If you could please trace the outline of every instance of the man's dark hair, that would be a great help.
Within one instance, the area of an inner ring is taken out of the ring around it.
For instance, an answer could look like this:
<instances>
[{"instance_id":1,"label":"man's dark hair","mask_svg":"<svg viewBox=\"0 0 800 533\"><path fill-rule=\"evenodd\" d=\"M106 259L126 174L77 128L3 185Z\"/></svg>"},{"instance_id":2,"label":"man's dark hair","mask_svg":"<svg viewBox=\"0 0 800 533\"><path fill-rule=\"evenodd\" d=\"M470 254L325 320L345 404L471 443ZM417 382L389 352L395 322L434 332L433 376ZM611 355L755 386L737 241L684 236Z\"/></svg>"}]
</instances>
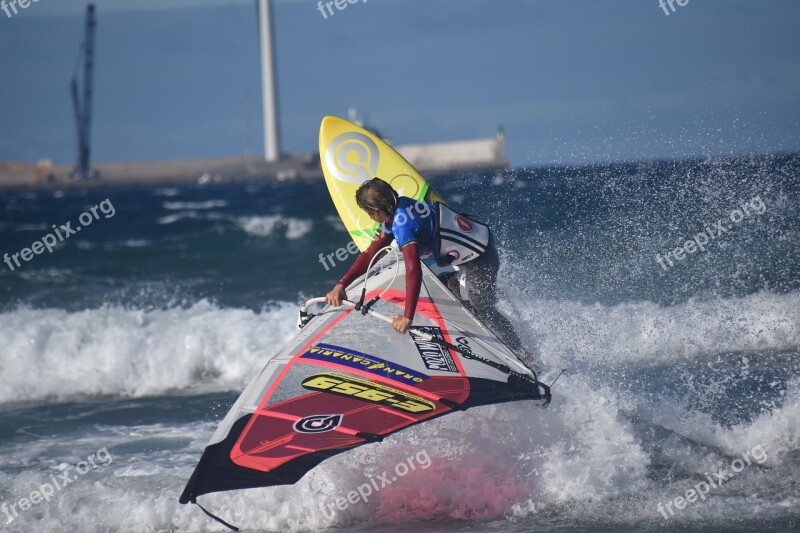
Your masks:
<instances>
[{"instance_id":1,"label":"man's dark hair","mask_svg":"<svg viewBox=\"0 0 800 533\"><path fill-rule=\"evenodd\" d=\"M393 216L397 204L398 196L397 192L386 182L379 178L375 177L362 183L359 187L356 193L356 201L358 206L365 211L378 211L382 212L389 217Z\"/></svg>"}]
</instances>

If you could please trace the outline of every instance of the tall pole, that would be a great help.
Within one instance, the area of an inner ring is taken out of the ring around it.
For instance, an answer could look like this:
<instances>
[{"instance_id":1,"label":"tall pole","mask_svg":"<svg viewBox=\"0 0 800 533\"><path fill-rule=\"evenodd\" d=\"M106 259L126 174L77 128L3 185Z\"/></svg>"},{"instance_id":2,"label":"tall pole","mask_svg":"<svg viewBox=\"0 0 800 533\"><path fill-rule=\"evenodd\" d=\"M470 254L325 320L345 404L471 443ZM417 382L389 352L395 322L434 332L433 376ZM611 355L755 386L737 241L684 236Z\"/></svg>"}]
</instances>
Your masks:
<instances>
[{"instance_id":1,"label":"tall pole","mask_svg":"<svg viewBox=\"0 0 800 533\"><path fill-rule=\"evenodd\" d=\"M92 95L93 71L95 19L95 8L93 4L87 5L86 32L86 39L85 48L82 108L83 135L80 159L80 172L84 177L88 177L90 172L90 147L91 141L90 137L91 127Z\"/></svg>"},{"instance_id":2,"label":"tall pole","mask_svg":"<svg viewBox=\"0 0 800 533\"><path fill-rule=\"evenodd\" d=\"M277 161L280 155L279 138L279 125L274 54L274 33L271 0L259 0L259 26L261 57L264 131L264 152L266 161Z\"/></svg>"},{"instance_id":3,"label":"tall pole","mask_svg":"<svg viewBox=\"0 0 800 533\"><path fill-rule=\"evenodd\" d=\"M82 47L83 63L82 96L80 93L77 68L71 83L71 95L73 104L78 140L78 156L76 166L73 174L76 179L85 179L91 177L90 160L92 95L93 73L95 18L95 9L93 4L89 4L86 11L85 34Z\"/></svg>"}]
</instances>

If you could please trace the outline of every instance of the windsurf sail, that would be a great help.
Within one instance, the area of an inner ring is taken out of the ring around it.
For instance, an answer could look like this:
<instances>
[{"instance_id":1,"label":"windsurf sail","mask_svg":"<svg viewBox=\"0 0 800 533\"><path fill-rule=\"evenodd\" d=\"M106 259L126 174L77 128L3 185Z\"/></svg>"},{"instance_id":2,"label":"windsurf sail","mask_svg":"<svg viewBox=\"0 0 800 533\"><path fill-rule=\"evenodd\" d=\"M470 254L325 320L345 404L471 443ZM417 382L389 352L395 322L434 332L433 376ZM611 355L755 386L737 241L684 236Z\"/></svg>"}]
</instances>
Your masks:
<instances>
[{"instance_id":1,"label":"windsurf sail","mask_svg":"<svg viewBox=\"0 0 800 533\"><path fill-rule=\"evenodd\" d=\"M364 444L376 442L402 429L459 410L482 405L528 399L546 406L550 399L550 389L462 305L425 265L414 325L408 334L400 335L378 319L403 313L405 294L405 265L396 255L387 254L370 271L364 305L323 308L317 315L306 314L302 329L263 369L249 384L212 437L180 497L180 503L195 503L199 496L215 492L294 483L325 459ZM365 280L362 276L348 288L348 293L357 296Z\"/></svg>"}]
</instances>

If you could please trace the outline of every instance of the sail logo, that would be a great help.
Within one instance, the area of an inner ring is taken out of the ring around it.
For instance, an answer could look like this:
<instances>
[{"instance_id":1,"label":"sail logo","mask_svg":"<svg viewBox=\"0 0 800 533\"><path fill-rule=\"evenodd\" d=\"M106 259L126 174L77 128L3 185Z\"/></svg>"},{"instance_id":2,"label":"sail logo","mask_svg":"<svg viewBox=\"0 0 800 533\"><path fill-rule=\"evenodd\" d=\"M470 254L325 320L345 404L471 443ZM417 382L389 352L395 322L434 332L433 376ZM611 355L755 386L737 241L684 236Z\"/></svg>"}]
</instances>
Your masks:
<instances>
[{"instance_id":1,"label":"sail logo","mask_svg":"<svg viewBox=\"0 0 800 533\"><path fill-rule=\"evenodd\" d=\"M455 220L459 227L465 232L472 232L473 228L473 225L471 221L463 216L457 215Z\"/></svg>"},{"instance_id":2,"label":"sail logo","mask_svg":"<svg viewBox=\"0 0 800 533\"><path fill-rule=\"evenodd\" d=\"M347 397L411 413L424 413L434 411L436 407L434 403L421 397L414 395L370 381L343 374L332 372L324 372L305 379L301 384L304 389L329 393Z\"/></svg>"},{"instance_id":3,"label":"sail logo","mask_svg":"<svg viewBox=\"0 0 800 533\"><path fill-rule=\"evenodd\" d=\"M398 364L342 347L321 343L317 343L303 354L300 358L324 361L333 361L339 364L353 368L366 371L372 374L385 377L410 385L416 385L426 380L429 376Z\"/></svg>"},{"instance_id":4,"label":"sail logo","mask_svg":"<svg viewBox=\"0 0 800 533\"><path fill-rule=\"evenodd\" d=\"M343 416L338 414L334 415L328 415L313 415L305 417L299 420L293 425L293 429L297 432L302 433L314 434L332 431L341 425Z\"/></svg>"},{"instance_id":5,"label":"sail logo","mask_svg":"<svg viewBox=\"0 0 800 533\"><path fill-rule=\"evenodd\" d=\"M421 357L424 365L430 370L436 370L446 372L458 373L458 370L452 357L448 350L439 343L423 339L419 334L427 334L437 339L444 340L440 327L426 327L415 327L408 329L411 335L417 350Z\"/></svg>"},{"instance_id":6,"label":"sail logo","mask_svg":"<svg viewBox=\"0 0 800 533\"><path fill-rule=\"evenodd\" d=\"M346 132L336 137L327 148L325 154L326 166L334 178L341 181L360 185L364 181L371 179L377 174L379 151L374 141L364 134L357 132Z\"/></svg>"}]
</instances>

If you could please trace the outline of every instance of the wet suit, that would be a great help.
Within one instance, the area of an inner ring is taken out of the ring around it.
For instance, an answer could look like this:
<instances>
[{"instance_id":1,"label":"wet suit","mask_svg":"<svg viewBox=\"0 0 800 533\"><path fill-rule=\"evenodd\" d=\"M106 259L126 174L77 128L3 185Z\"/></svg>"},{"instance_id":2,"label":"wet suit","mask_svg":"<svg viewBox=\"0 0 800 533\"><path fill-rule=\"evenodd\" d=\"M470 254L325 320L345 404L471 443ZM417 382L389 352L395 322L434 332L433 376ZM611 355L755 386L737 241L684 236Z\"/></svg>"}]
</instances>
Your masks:
<instances>
[{"instance_id":1,"label":"wet suit","mask_svg":"<svg viewBox=\"0 0 800 533\"><path fill-rule=\"evenodd\" d=\"M403 254L406 271L406 296L404 317L413 320L420 292L422 276L419 252L431 252L436 258L436 229L438 210L436 206L400 196L390 226L384 226L379 235L358 258L339 282L346 288L358 277L365 273L370 262L380 249L396 241ZM489 246L486 252L478 258L459 267L459 274L464 281L466 301L454 290L455 296L470 309L517 355L532 362L532 358L522 344L509 320L496 309L497 298L495 290L499 265L499 256L495 245L494 236L490 234ZM428 207L419 210L420 205Z\"/></svg>"},{"instance_id":2,"label":"wet suit","mask_svg":"<svg viewBox=\"0 0 800 533\"><path fill-rule=\"evenodd\" d=\"M420 258L420 248L425 252L432 252L435 240L435 222L438 208L429 204L424 204L428 208L421 213L415 210L417 202L412 199L400 196L390 226L383 225L380 234L358 258L339 282L345 287L366 271L370 262L380 249L391 244L394 239L402 252L406 269L406 296L404 317L413 321L420 290L422 277Z\"/></svg>"}]
</instances>

